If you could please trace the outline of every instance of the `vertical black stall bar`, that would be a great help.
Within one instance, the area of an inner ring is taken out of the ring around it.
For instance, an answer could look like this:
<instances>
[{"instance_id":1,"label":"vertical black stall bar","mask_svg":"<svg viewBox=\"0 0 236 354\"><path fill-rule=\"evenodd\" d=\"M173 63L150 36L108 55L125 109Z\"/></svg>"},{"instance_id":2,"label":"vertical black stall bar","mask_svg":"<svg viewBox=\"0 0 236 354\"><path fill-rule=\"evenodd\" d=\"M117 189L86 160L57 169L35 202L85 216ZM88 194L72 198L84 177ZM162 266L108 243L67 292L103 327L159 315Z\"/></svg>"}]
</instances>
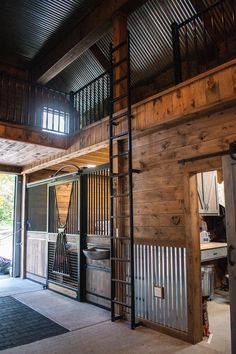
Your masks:
<instances>
[{"instance_id":1,"label":"vertical black stall bar","mask_svg":"<svg viewBox=\"0 0 236 354\"><path fill-rule=\"evenodd\" d=\"M181 56L180 42L179 31L179 25L175 22L171 24L172 34L172 38L173 50L174 70L174 75L175 83L176 85L181 82L182 82L182 75Z\"/></svg>"},{"instance_id":2,"label":"vertical black stall bar","mask_svg":"<svg viewBox=\"0 0 236 354\"><path fill-rule=\"evenodd\" d=\"M80 197L80 244L79 255L80 253L78 264L79 270L78 275L79 273L78 280L78 300L83 303L86 299L86 259L83 253L83 249L86 249L86 245L87 225L87 176L86 174L81 174L80 177L80 192L81 190Z\"/></svg>"},{"instance_id":3,"label":"vertical black stall bar","mask_svg":"<svg viewBox=\"0 0 236 354\"><path fill-rule=\"evenodd\" d=\"M112 137L112 132L113 130L111 122L113 117L113 69L112 65L113 61L112 46L112 42L110 45L110 65L111 63L110 72L110 101L109 112L110 121L109 128L109 136ZM113 226L114 216L113 203L114 202L110 201L110 230L111 258L111 262L114 262L114 256L115 258L114 249L114 224ZM113 144L111 139L109 139L110 143L109 142L109 147L110 169L110 176L114 175L113 174L113 158L112 160L113 152ZM113 301L111 303L111 321L115 321L115 305ZM115 296L115 285L113 281L111 281L111 298L113 299ZM113 183L113 178L110 178L110 196L114 196ZM114 279L115 277L114 267L112 265L111 267L111 279Z\"/></svg>"},{"instance_id":4,"label":"vertical black stall bar","mask_svg":"<svg viewBox=\"0 0 236 354\"><path fill-rule=\"evenodd\" d=\"M70 106L69 111L69 131L72 135L75 131L75 122L74 105L74 98L75 96L73 91L70 91L70 101L69 108ZM66 107L65 109L65 126L66 124Z\"/></svg>"},{"instance_id":5,"label":"vertical black stall bar","mask_svg":"<svg viewBox=\"0 0 236 354\"><path fill-rule=\"evenodd\" d=\"M134 280L135 282L134 275L134 240L133 217L133 181L132 158L132 123L131 100L131 81L130 74L131 70L130 55L128 55L127 81L128 99L128 152L129 150L128 158L129 160L128 165L132 167L129 170L129 191L128 191L130 198L129 197L130 204L129 202L130 223L129 227L130 237L130 266L131 294L131 328L134 329L135 327L135 291ZM128 53L130 53L130 38L129 34L127 39L128 43Z\"/></svg>"}]
</instances>

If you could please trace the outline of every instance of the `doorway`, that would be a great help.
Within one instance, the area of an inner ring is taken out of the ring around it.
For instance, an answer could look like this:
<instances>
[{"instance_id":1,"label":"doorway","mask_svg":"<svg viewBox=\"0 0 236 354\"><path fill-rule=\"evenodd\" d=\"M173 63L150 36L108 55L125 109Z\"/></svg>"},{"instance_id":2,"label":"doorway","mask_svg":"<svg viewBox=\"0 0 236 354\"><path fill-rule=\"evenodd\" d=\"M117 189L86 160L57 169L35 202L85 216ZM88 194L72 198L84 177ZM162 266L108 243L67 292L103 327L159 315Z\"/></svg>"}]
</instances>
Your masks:
<instances>
[{"instance_id":1,"label":"doorway","mask_svg":"<svg viewBox=\"0 0 236 354\"><path fill-rule=\"evenodd\" d=\"M16 189L18 182L17 176L10 174L0 173L0 279L4 279L9 277L13 275L13 270L17 254L14 254L15 248L15 238L14 236L17 231L15 226Z\"/></svg>"},{"instance_id":2,"label":"doorway","mask_svg":"<svg viewBox=\"0 0 236 354\"><path fill-rule=\"evenodd\" d=\"M193 326L201 319L201 324L198 328L198 332L203 339L201 343L204 347L226 353L230 353L231 343L232 324L230 322L230 311L231 313L231 322L233 314L230 292L232 292L232 281L229 287L229 272L228 253L229 243L229 222L227 222L229 210L232 210L232 203L227 196L232 194L232 189L228 182L228 178L222 168L222 159L217 157L211 159L195 162L190 166L186 166L190 188L189 193L189 199L191 215L191 245L192 249L191 254L195 259L196 274L195 279L195 295L193 303L194 315ZM191 278L192 286L194 281Z\"/></svg>"},{"instance_id":3,"label":"doorway","mask_svg":"<svg viewBox=\"0 0 236 354\"><path fill-rule=\"evenodd\" d=\"M219 169L197 173L197 190L198 198L199 226L201 269L201 285L203 328L203 341L211 348L226 353L230 352L230 311L229 288L229 278L227 262L227 244L226 225L225 221L226 217L225 201L224 182L223 169Z\"/></svg>"}]
</instances>

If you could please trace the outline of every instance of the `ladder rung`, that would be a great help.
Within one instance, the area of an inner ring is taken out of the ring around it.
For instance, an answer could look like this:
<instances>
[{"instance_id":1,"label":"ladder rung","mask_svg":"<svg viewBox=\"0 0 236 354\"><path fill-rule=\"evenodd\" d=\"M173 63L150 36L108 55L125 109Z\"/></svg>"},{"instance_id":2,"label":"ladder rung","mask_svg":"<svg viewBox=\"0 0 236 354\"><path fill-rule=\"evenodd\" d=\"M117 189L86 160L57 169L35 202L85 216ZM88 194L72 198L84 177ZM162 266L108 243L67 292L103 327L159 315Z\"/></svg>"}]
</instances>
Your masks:
<instances>
[{"instance_id":1,"label":"ladder rung","mask_svg":"<svg viewBox=\"0 0 236 354\"><path fill-rule=\"evenodd\" d=\"M110 175L110 178L124 177L129 175L129 173L127 172L123 173L114 173Z\"/></svg>"},{"instance_id":2,"label":"ladder rung","mask_svg":"<svg viewBox=\"0 0 236 354\"><path fill-rule=\"evenodd\" d=\"M129 175L129 172L123 172L125 173L121 172L123 173L114 173L110 175L110 178L124 177ZM141 173L141 170L133 169L132 168L132 173Z\"/></svg>"},{"instance_id":3,"label":"ladder rung","mask_svg":"<svg viewBox=\"0 0 236 354\"><path fill-rule=\"evenodd\" d=\"M123 281L125 280L116 279L112 279L113 282L116 282L127 285L131 285L131 282Z\"/></svg>"},{"instance_id":4,"label":"ladder rung","mask_svg":"<svg viewBox=\"0 0 236 354\"><path fill-rule=\"evenodd\" d=\"M112 67L113 69L119 66L125 62L126 60L127 62L127 57L124 57L124 58L115 63L112 64Z\"/></svg>"},{"instance_id":5,"label":"ladder rung","mask_svg":"<svg viewBox=\"0 0 236 354\"><path fill-rule=\"evenodd\" d=\"M113 85L116 85L126 79L128 79L127 73L126 75L121 76L120 78L113 81Z\"/></svg>"},{"instance_id":6,"label":"ladder rung","mask_svg":"<svg viewBox=\"0 0 236 354\"><path fill-rule=\"evenodd\" d=\"M111 195L110 198L118 198L127 197L131 194L127 193L123 193L125 194Z\"/></svg>"},{"instance_id":7,"label":"ladder rung","mask_svg":"<svg viewBox=\"0 0 236 354\"><path fill-rule=\"evenodd\" d=\"M126 136L130 133L127 131L124 132L120 133L115 135L111 137L112 140L122 138L120 137Z\"/></svg>"},{"instance_id":8,"label":"ladder rung","mask_svg":"<svg viewBox=\"0 0 236 354\"><path fill-rule=\"evenodd\" d=\"M129 115L129 112L127 111L125 111L121 113L116 115L110 119L112 120L110 121L114 121Z\"/></svg>"},{"instance_id":9,"label":"ladder rung","mask_svg":"<svg viewBox=\"0 0 236 354\"><path fill-rule=\"evenodd\" d=\"M138 174L142 172L141 170L137 169L132 169L132 173L137 173Z\"/></svg>"},{"instance_id":10,"label":"ladder rung","mask_svg":"<svg viewBox=\"0 0 236 354\"><path fill-rule=\"evenodd\" d=\"M119 49L123 46L127 44L127 40L125 40L123 41L114 47L112 49L112 53L113 53Z\"/></svg>"},{"instance_id":11,"label":"ladder rung","mask_svg":"<svg viewBox=\"0 0 236 354\"><path fill-rule=\"evenodd\" d=\"M129 155L129 151L127 151L125 152L111 156L110 158L112 159L120 157L123 157Z\"/></svg>"},{"instance_id":12,"label":"ladder rung","mask_svg":"<svg viewBox=\"0 0 236 354\"><path fill-rule=\"evenodd\" d=\"M129 96L125 93L112 99L111 102L115 103L116 102L125 98Z\"/></svg>"},{"instance_id":13,"label":"ladder rung","mask_svg":"<svg viewBox=\"0 0 236 354\"><path fill-rule=\"evenodd\" d=\"M128 307L126 308L131 308L131 306L123 302L116 300L112 300L113 303L123 306Z\"/></svg>"},{"instance_id":14,"label":"ladder rung","mask_svg":"<svg viewBox=\"0 0 236 354\"><path fill-rule=\"evenodd\" d=\"M113 236L115 237L110 237L110 239L115 240L125 240L130 241L130 237L119 237Z\"/></svg>"},{"instance_id":15,"label":"ladder rung","mask_svg":"<svg viewBox=\"0 0 236 354\"><path fill-rule=\"evenodd\" d=\"M113 121L111 123L113 126L117 126L121 123L114 121Z\"/></svg>"},{"instance_id":16,"label":"ladder rung","mask_svg":"<svg viewBox=\"0 0 236 354\"><path fill-rule=\"evenodd\" d=\"M131 216L129 215L122 215L118 216L112 216L110 217L114 219L119 218L128 218Z\"/></svg>"},{"instance_id":17,"label":"ladder rung","mask_svg":"<svg viewBox=\"0 0 236 354\"><path fill-rule=\"evenodd\" d=\"M130 259L126 259L122 258L111 257L110 259L113 261L124 262L130 262L131 260Z\"/></svg>"}]
</instances>

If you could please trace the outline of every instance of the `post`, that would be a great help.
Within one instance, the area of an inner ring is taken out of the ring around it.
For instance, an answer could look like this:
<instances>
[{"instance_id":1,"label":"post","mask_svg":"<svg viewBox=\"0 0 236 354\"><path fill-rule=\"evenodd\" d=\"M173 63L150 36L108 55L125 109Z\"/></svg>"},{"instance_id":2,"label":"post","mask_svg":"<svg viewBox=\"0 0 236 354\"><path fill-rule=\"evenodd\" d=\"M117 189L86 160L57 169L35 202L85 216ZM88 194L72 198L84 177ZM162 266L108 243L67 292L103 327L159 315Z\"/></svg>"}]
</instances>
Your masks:
<instances>
[{"instance_id":1,"label":"post","mask_svg":"<svg viewBox=\"0 0 236 354\"><path fill-rule=\"evenodd\" d=\"M113 36L112 40L113 44L113 48L117 46L128 39L127 18L127 14L122 12L118 12L114 14L112 22ZM113 74L113 81L121 79L125 75L127 75L128 67L128 62L126 59L122 64L115 68ZM128 93L128 80L126 79L117 83L114 87L113 97L114 99L125 93ZM118 62L125 58L127 58L128 54L128 45L122 46L113 54L113 59L114 63ZM114 104L114 111L116 112L122 109L126 108L128 103L127 98L125 98Z\"/></svg>"},{"instance_id":2,"label":"post","mask_svg":"<svg viewBox=\"0 0 236 354\"><path fill-rule=\"evenodd\" d=\"M80 191L81 189L80 196L80 237L79 254L78 252L79 257L78 264L79 273L78 280L78 292L77 299L81 302L85 302L86 300L86 259L84 253L83 255L83 251L87 246L87 242L86 238L87 234L87 175L85 174L81 174L80 177Z\"/></svg>"},{"instance_id":3,"label":"post","mask_svg":"<svg viewBox=\"0 0 236 354\"><path fill-rule=\"evenodd\" d=\"M69 130L70 134L72 134L76 132L76 126L75 115L74 98L74 92L72 91L70 91L70 102L69 106L70 104L69 115ZM79 123L79 127L80 129L80 125Z\"/></svg>"},{"instance_id":4,"label":"post","mask_svg":"<svg viewBox=\"0 0 236 354\"><path fill-rule=\"evenodd\" d=\"M21 264L21 277L23 280L26 276L26 265L27 261L26 259L27 255L27 251L26 224L26 215L27 199L26 201L27 195L26 187L27 181L27 175L25 174L23 174L22 185L22 205L21 210L22 214L21 219Z\"/></svg>"},{"instance_id":5,"label":"post","mask_svg":"<svg viewBox=\"0 0 236 354\"><path fill-rule=\"evenodd\" d=\"M171 24L172 32L172 37L173 51L174 71L174 80L176 85L182 82L182 74L181 55L180 43L179 34L179 25L175 22Z\"/></svg>"},{"instance_id":6,"label":"post","mask_svg":"<svg viewBox=\"0 0 236 354\"><path fill-rule=\"evenodd\" d=\"M13 242L13 277L18 277L22 274L20 274L21 266L21 227L22 205L22 175L17 175L15 178L15 188L14 213L13 234L14 235Z\"/></svg>"}]
</instances>

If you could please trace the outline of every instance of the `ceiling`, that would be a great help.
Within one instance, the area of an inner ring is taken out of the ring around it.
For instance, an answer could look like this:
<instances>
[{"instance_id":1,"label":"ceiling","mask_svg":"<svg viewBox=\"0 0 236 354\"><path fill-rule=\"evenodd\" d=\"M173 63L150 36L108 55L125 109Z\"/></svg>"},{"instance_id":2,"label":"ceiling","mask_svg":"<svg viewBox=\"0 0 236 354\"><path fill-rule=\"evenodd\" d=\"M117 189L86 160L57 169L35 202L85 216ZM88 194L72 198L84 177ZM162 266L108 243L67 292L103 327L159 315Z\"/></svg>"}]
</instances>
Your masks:
<instances>
[{"instance_id":1,"label":"ceiling","mask_svg":"<svg viewBox=\"0 0 236 354\"><path fill-rule=\"evenodd\" d=\"M22 142L10 140L0 139L0 164L3 164L17 166L23 166L39 161L44 158L61 151L62 150L50 147L41 146L33 144L30 144Z\"/></svg>"},{"instance_id":2,"label":"ceiling","mask_svg":"<svg viewBox=\"0 0 236 354\"><path fill-rule=\"evenodd\" d=\"M147 80L170 67L173 61L171 24L174 22L180 23L195 14L196 12L191 0L149 0L143 5L128 16L128 28L130 33L131 49L131 68L132 82L133 86ZM105 70L90 51L88 51L70 65L49 83L50 86L64 91L68 90L76 91L100 75ZM98 41L97 44L105 57L109 60L109 47L112 37L111 31ZM214 0L207 0L209 2Z\"/></svg>"},{"instance_id":3,"label":"ceiling","mask_svg":"<svg viewBox=\"0 0 236 354\"><path fill-rule=\"evenodd\" d=\"M68 165L74 165L80 168L87 167L93 167L109 163L109 150L107 146L106 148L102 148L96 151L88 153L84 155L68 160L65 162L58 164L50 166L49 169L57 171L61 168L65 166L65 169L62 170L69 172L73 172L74 171L74 167Z\"/></svg>"},{"instance_id":4,"label":"ceiling","mask_svg":"<svg viewBox=\"0 0 236 354\"><path fill-rule=\"evenodd\" d=\"M63 36L71 31L78 22L102 2L99 0L1 0L0 5L0 20L1 24L0 39L1 53L0 60L4 54L6 59L14 57L26 61L30 65L40 58L46 55L48 48L52 48L58 44ZM128 25L131 41L131 70L133 87L147 81L162 72L170 68L173 64L171 24L175 22L180 23L195 14L199 8L195 8L198 3L196 0L147 0L143 5L129 15L128 20ZM52 88L67 92L76 91L103 73L105 69L89 49L47 84ZM103 55L108 60L109 58L109 46L112 34L108 33L96 43ZM217 0L201 0L202 7L208 6Z\"/></svg>"},{"instance_id":5,"label":"ceiling","mask_svg":"<svg viewBox=\"0 0 236 354\"><path fill-rule=\"evenodd\" d=\"M68 34L75 24L98 5L102 1L96 0L0 0L0 12L1 30L0 35L1 57L4 53L6 59L14 56L29 63L34 59L33 63L47 53L47 49L60 42L62 35ZM131 39L131 58L132 80L133 86L144 81L164 70L172 65L172 53L171 22L181 22L196 13L191 0L149 0L128 16L128 27ZM51 81L48 85L56 89L69 92L78 90L104 72L104 68L89 49ZM97 44L104 56L109 60L109 44L111 40L111 33L107 33ZM215 0L204 0L209 2Z\"/></svg>"},{"instance_id":6,"label":"ceiling","mask_svg":"<svg viewBox=\"0 0 236 354\"><path fill-rule=\"evenodd\" d=\"M0 21L1 25L0 38L0 44L2 55L4 49L4 55L6 58L13 56L21 58L22 60L29 61L35 58L35 56L43 52L46 47L52 40L59 41L60 31L66 32L70 30L75 22L77 22L86 15L88 11L96 5L100 1L96 0L35 0L0 0Z\"/></svg>"}]
</instances>

